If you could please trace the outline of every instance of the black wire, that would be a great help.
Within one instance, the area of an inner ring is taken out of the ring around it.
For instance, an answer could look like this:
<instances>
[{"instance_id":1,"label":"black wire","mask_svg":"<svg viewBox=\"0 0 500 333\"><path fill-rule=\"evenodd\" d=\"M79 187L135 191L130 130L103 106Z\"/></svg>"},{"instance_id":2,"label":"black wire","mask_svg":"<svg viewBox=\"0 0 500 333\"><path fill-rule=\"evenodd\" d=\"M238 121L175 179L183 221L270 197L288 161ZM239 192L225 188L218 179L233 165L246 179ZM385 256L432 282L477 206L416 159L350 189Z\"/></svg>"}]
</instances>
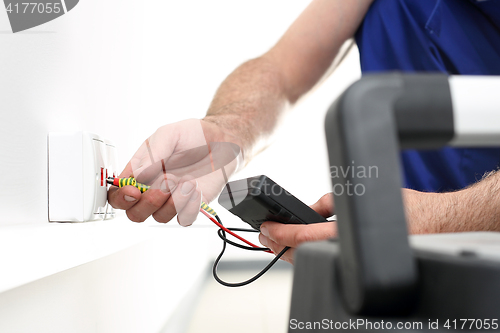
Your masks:
<instances>
[{"instance_id":1,"label":"black wire","mask_svg":"<svg viewBox=\"0 0 500 333\"><path fill-rule=\"evenodd\" d=\"M224 241L229 244L242 249L254 251L270 251L270 249L268 248L259 247L255 248L250 246L246 246L232 241L222 234L226 232L222 229L219 229L218 232L219 237ZM253 229L230 228L229 228L226 228L231 231L250 232L258 232L257 230Z\"/></svg>"},{"instance_id":2,"label":"black wire","mask_svg":"<svg viewBox=\"0 0 500 333\"><path fill-rule=\"evenodd\" d=\"M249 284L253 282L259 278L269 270L281 257L290 247L286 247L264 268L257 274L253 277L245 281L237 283L232 283L226 282L220 279L217 274L217 267L223 254L224 254L226 247L226 242L231 244L226 237L225 231L221 229L218 231L222 231L223 241L223 246L221 251L214 263L212 272L215 280L221 284L228 287L238 287L243 286ZM223 225L220 219L216 214L215 217L220 224ZM232 229L236 230L237 228ZM247 232L249 229L246 229Z\"/></svg>"}]
</instances>

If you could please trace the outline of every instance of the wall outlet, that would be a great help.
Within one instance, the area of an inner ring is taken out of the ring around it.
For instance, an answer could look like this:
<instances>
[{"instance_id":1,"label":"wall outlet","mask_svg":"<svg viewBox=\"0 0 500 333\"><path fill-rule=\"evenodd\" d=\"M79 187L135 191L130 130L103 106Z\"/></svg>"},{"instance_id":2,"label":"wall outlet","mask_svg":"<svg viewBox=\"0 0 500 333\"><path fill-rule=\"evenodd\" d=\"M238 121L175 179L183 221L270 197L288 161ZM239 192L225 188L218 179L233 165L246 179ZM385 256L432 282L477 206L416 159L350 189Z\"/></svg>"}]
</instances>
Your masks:
<instances>
[{"instance_id":1,"label":"wall outlet","mask_svg":"<svg viewBox=\"0 0 500 333\"><path fill-rule=\"evenodd\" d=\"M117 175L116 160L116 148L110 141L100 138L98 135L86 132L51 132L48 136L48 209L50 222L80 222L93 221L113 218L115 214L114 210L107 202L107 188L106 177Z\"/></svg>"}]
</instances>

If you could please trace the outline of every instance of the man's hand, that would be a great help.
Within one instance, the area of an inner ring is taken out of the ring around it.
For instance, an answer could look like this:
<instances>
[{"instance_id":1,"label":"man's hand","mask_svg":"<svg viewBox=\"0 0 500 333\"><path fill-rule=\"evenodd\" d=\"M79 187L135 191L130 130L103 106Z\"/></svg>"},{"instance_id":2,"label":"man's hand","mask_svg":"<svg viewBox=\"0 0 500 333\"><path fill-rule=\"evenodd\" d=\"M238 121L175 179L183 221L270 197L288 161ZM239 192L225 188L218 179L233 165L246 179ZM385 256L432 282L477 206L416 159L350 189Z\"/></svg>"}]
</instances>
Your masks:
<instances>
[{"instance_id":1,"label":"man's hand","mask_svg":"<svg viewBox=\"0 0 500 333\"><path fill-rule=\"evenodd\" d=\"M408 229L411 234L478 231L500 231L500 172L492 172L475 184L460 191L443 193L432 193L420 192L408 189L402 189ZM278 253L286 246L292 247L282 256L283 260L293 263L294 248L304 242L324 240L336 236L336 222L329 222L305 225L291 225L272 222L266 222L262 224L259 239L262 245L270 248L274 253ZM334 214L333 195L330 193L323 196L318 202L310 207L326 218Z\"/></svg>"},{"instance_id":2,"label":"man's hand","mask_svg":"<svg viewBox=\"0 0 500 333\"><path fill-rule=\"evenodd\" d=\"M261 225L261 233L258 238L262 245L271 249L276 254L280 252L286 246L292 247L280 258L286 261L293 264L294 251L297 246L304 242L323 240L336 236L336 222L327 222L304 225L289 224L285 224L274 222L266 222ZM333 195L330 193L325 195L317 202L311 206L317 213L326 218L330 217L334 214Z\"/></svg>"},{"instance_id":3,"label":"man's hand","mask_svg":"<svg viewBox=\"0 0 500 333\"><path fill-rule=\"evenodd\" d=\"M427 193L406 189L402 189L409 232L413 234L445 232L470 231L474 229L479 230L485 230L477 225L472 224L467 216L471 214L467 202L477 197L471 191L477 191L476 187L486 184L481 182L472 187L461 191L448 193ZM258 238L261 244L271 249L276 255L286 246L292 247L282 257L282 259L293 264L294 251L297 246L304 242L325 240L337 236L337 229L336 222L331 222L303 225L284 224L275 222L264 222L261 227L261 233ZM326 218L334 215L334 199L332 193L328 193L310 207ZM457 204L462 200L462 205Z\"/></svg>"},{"instance_id":4,"label":"man's hand","mask_svg":"<svg viewBox=\"0 0 500 333\"><path fill-rule=\"evenodd\" d=\"M157 222L168 222L178 213L178 223L184 226L192 225L197 216L201 201L210 202L219 194L228 179L236 170L241 157L238 145L229 141L236 141L213 123L192 119L160 127L136 152L119 177L128 177L132 175L140 182L152 186L149 190L142 194L136 187L126 186L122 188L110 187L108 194L108 199L112 207L125 210L129 219L135 222L142 222L152 215Z\"/></svg>"}]
</instances>

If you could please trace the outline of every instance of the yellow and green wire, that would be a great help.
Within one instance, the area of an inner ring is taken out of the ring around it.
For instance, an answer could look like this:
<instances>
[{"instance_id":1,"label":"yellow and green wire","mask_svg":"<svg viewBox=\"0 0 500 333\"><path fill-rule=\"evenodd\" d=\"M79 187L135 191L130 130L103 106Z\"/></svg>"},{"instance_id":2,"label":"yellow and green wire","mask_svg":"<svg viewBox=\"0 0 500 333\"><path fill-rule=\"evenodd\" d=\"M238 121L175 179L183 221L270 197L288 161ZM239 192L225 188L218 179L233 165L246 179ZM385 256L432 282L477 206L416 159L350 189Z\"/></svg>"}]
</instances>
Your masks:
<instances>
[{"instance_id":1,"label":"yellow and green wire","mask_svg":"<svg viewBox=\"0 0 500 333\"><path fill-rule=\"evenodd\" d=\"M107 183L117 186L121 188L122 187L129 185L138 188L141 192L142 193L146 192L150 187L150 186L137 182L134 177L124 178L117 178L111 177L107 179ZM217 217L217 213L209 206L204 202L202 202L200 207L205 211L210 214Z\"/></svg>"}]
</instances>

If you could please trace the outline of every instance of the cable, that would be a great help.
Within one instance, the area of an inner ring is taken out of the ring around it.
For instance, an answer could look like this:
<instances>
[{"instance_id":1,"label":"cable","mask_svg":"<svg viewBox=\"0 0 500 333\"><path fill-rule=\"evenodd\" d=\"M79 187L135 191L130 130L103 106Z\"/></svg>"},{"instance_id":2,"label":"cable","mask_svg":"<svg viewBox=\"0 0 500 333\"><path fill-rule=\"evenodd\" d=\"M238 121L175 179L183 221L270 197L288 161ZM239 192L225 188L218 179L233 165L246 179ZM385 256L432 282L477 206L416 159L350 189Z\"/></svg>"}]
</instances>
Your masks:
<instances>
[{"instance_id":1,"label":"cable","mask_svg":"<svg viewBox=\"0 0 500 333\"><path fill-rule=\"evenodd\" d=\"M218 234L223 241L223 246L220 253L214 262L212 271L215 280L221 284L228 287L240 287L252 283L264 274L275 264L290 247L286 247L265 267L257 274L253 277L243 282L235 283L226 282L220 279L217 274L217 268L226 248L226 243L242 249L256 251L261 251L269 253L274 253L268 248L259 247L233 232L233 231L250 232L260 232L254 229L228 228L224 227L216 212L204 202L201 202L200 211L208 218L219 227ZM115 186L122 187L128 185L136 187L143 193L151 187L137 182L134 178L135 177L123 178L110 177L106 179L107 183ZM251 246L246 246L229 240L226 236L226 232L243 242Z\"/></svg>"},{"instance_id":2,"label":"cable","mask_svg":"<svg viewBox=\"0 0 500 333\"><path fill-rule=\"evenodd\" d=\"M214 262L212 271L214 279L221 284L228 287L239 287L244 286L253 282L259 278L269 270L281 257L290 247L285 247L270 263L257 274L253 277L245 281L237 283L232 283L224 281L218 277L217 272L217 267L225 251L226 247L226 242L224 239L222 249L220 253ZM221 225L222 223L218 216L214 216ZM226 231L222 230L223 235L225 238L225 232Z\"/></svg>"},{"instance_id":3,"label":"cable","mask_svg":"<svg viewBox=\"0 0 500 333\"><path fill-rule=\"evenodd\" d=\"M228 287L240 287L251 283L258 279L270 269L282 256L291 247L286 247L265 267L257 274L253 277L245 281L237 283L232 283L221 280L217 273L217 267L226 249L226 242L240 248L249 249L257 251L263 251L273 253L270 249L259 247L245 240L245 239L233 233L231 230L237 231L258 232L257 230L249 229L231 228L229 229L223 226L222 222L215 212L212 213L213 217L208 214L202 207L200 211L219 227L218 233L223 241L223 246L220 253L214 262L212 271L214 279L221 284ZM233 242L227 239L225 232L227 232L241 240L245 241L247 244L250 243L251 248ZM217 221L214 220L214 216L215 218Z\"/></svg>"},{"instance_id":4,"label":"cable","mask_svg":"<svg viewBox=\"0 0 500 333\"><path fill-rule=\"evenodd\" d=\"M247 240L236 234L230 230L226 228L220 223L217 221L204 210L201 208L200 207L200 211L206 216L221 229L242 241L246 243L254 248L258 248L260 247L252 243ZM266 252L272 253L274 253L270 250ZM216 214L213 216L217 218L217 214Z\"/></svg>"},{"instance_id":5,"label":"cable","mask_svg":"<svg viewBox=\"0 0 500 333\"><path fill-rule=\"evenodd\" d=\"M137 182L133 176L126 178L109 177L105 179L107 183L115 186L122 187L129 185L133 186L139 189L143 193L150 189L150 186L143 184ZM205 215L220 228L227 232L238 239L248 244L253 248L261 248L245 239L234 233L230 230L225 228L222 224L220 224L211 217L217 215L215 211L204 202L202 202L200 207L200 211ZM229 241L231 245L239 247L236 243ZM268 248L265 252L273 253Z\"/></svg>"},{"instance_id":6,"label":"cable","mask_svg":"<svg viewBox=\"0 0 500 333\"><path fill-rule=\"evenodd\" d=\"M229 244L242 249L254 251L265 251L267 252L272 251L268 248L258 247L251 247L242 245L232 241L224 236L223 233L224 229L219 229L218 232L219 237L224 241ZM257 230L251 229L230 228L227 229L231 231L252 232L258 232Z\"/></svg>"},{"instance_id":7,"label":"cable","mask_svg":"<svg viewBox=\"0 0 500 333\"><path fill-rule=\"evenodd\" d=\"M109 177L105 179L107 183L115 186L122 187L129 185L133 186L137 188L143 193L147 191L150 187L150 186L143 184L137 182L134 177L125 178Z\"/></svg>"},{"instance_id":8,"label":"cable","mask_svg":"<svg viewBox=\"0 0 500 333\"><path fill-rule=\"evenodd\" d=\"M213 268L213 275L215 280L221 284L228 287L239 287L244 286L253 282L259 278L269 270L281 257L290 247L286 247L259 273L250 279L242 282L236 283L232 283L226 282L220 279L217 274L217 266L225 250L226 244L227 243L223 243L223 249L214 263Z\"/></svg>"}]
</instances>

